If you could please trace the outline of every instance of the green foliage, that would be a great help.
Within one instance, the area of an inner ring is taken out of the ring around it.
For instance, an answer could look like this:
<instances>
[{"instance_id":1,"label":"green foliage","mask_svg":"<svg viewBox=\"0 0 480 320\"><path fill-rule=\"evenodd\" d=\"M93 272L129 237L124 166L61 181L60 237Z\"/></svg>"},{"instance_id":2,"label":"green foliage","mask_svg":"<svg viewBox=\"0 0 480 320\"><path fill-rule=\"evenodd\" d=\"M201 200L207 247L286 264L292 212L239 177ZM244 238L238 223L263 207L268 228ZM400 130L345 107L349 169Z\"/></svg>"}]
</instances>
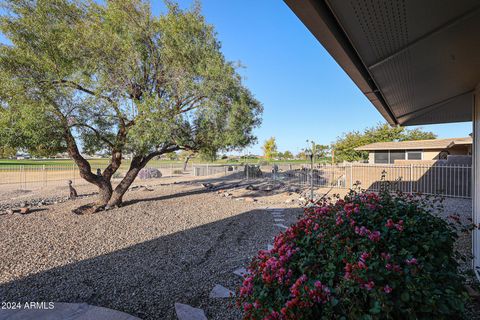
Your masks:
<instances>
[{"instance_id":1,"label":"green foliage","mask_svg":"<svg viewBox=\"0 0 480 320\"><path fill-rule=\"evenodd\" d=\"M365 129L364 132L354 131L345 133L333 143L332 148L335 152L335 159L337 162L344 161L351 161L368 160L368 152L364 151L356 151L355 148L368 144L377 142L401 141L435 139L436 135L431 132L427 132L417 128L415 129L408 129L404 127L392 127L387 124L378 124L377 126Z\"/></svg>"},{"instance_id":2,"label":"green foliage","mask_svg":"<svg viewBox=\"0 0 480 320\"><path fill-rule=\"evenodd\" d=\"M13 157L16 155L16 149L12 148L7 146L3 147L0 146L0 159L5 159Z\"/></svg>"},{"instance_id":3,"label":"green foliage","mask_svg":"<svg viewBox=\"0 0 480 320\"><path fill-rule=\"evenodd\" d=\"M293 159L294 157L292 153L293 152L291 152L287 150L287 152L286 150L283 154L284 159L287 160Z\"/></svg>"},{"instance_id":4,"label":"green foliage","mask_svg":"<svg viewBox=\"0 0 480 320\"><path fill-rule=\"evenodd\" d=\"M323 202L306 209L303 219L276 237L273 250L261 251L249 266L250 275L244 280L237 303L244 308L244 319L415 319L462 319L467 297L463 284L465 279L458 272L457 254L454 250L454 244L457 234L453 225L438 217L431 214L432 202L420 196L388 193L357 193L353 191L345 197L334 202Z\"/></svg>"},{"instance_id":5,"label":"green foliage","mask_svg":"<svg viewBox=\"0 0 480 320\"><path fill-rule=\"evenodd\" d=\"M265 159L270 160L276 156L277 154L277 147L275 137L271 137L265 141L262 147Z\"/></svg>"},{"instance_id":6,"label":"green foliage","mask_svg":"<svg viewBox=\"0 0 480 320\"><path fill-rule=\"evenodd\" d=\"M168 14L153 17L148 1L136 0L98 2L59 0L31 1L8 0L3 3L4 10L0 22L0 30L12 44L0 45L0 146L27 149L34 154L52 154L66 150L70 132L86 153L100 151L131 153L143 159L160 150L203 150L210 155L217 151L241 148L255 141L252 129L259 125L262 106L244 86L233 64L225 60L213 27L206 22L200 11L198 4L189 10L182 11L175 2L167 1Z\"/></svg>"}]
</instances>

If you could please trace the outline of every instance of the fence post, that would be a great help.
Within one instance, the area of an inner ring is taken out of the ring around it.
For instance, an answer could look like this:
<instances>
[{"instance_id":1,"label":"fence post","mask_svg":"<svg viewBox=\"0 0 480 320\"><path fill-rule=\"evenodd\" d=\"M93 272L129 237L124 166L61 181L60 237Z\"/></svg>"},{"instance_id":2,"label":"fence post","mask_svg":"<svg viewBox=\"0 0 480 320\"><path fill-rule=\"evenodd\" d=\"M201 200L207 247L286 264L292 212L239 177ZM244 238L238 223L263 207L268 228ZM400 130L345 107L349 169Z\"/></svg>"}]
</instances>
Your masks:
<instances>
[{"instance_id":1,"label":"fence post","mask_svg":"<svg viewBox=\"0 0 480 320\"><path fill-rule=\"evenodd\" d=\"M414 169L412 162L410 165L410 193L413 193L413 167Z\"/></svg>"},{"instance_id":2,"label":"fence post","mask_svg":"<svg viewBox=\"0 0 480 320\"><path fill-rule=\"evenodd\" d=\"M209 165L207 162L206 167L206 174L208 177L209 173Z\"/></svg>"},{"instance_id":3,"label":"fence post","mask_svg":"<svg viewBox=\"0 0 480 320\"><path fill-rule=\"evenodd\" d=\"M27 182L26 184L26 174L25 167L26 166L22 165L22 170L23 186L23 190L24 190L28 189L26 187Z\"/></svg>"},{"instance_id":4,"label":"fence post","mask_svg":"<svg viewBox=\"0 0 480 320\"><path fill-rule=\"evenodd\" d=\"M72 164L72 175L73 185L75 185L75 164Z\"/></svg>"},{"instance_id":5,"label":"fence post","mask_svg":"<svg viewBox=\"0 0 480 320\"><path fill-rule=\"evenodd\" d=\"M353 187L353 165L354 164L350 163L350 189L354 188Z\"/></svg>"},{"instance_id":6,"label":"fence post","mask_svg":"<svg viewBox=\"0 0 480 320\"><path fill-rule=\"evenodd\" d=\"M44 186L47 186L47 175L46 166L44 165L42 165L43 175L44 182Z\"/></svg>"}]
</instances>

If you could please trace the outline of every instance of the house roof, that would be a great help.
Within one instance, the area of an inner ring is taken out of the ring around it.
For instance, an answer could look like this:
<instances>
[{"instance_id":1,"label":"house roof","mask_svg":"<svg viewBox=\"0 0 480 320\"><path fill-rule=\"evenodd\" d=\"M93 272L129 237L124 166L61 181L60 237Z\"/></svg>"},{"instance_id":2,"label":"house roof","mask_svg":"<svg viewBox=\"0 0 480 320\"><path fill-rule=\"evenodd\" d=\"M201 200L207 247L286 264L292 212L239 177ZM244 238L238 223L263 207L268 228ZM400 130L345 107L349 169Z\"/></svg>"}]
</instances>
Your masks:
<instances>
[{"instance_id":1,"label":"house roof","mask_svg":"<svg viewBox=\"0 0 480 320\"><path fill-rule=\"evenodd\" d=\"M476 0L463 0L449 1L427 0L380 1L364 0L337 1L329 0L284 0L292 10L350 77L363 93L391 125L412 125L468 121L472 120L473 91L480 80L480 42L480 2Z\"/></svg>"},{"instance_id":2,"label":"house roof","mask_svg":"<svg viewBox=\"0 0 480 320\"><path fill-rule=\"evenodd\" d=\"M440 149L445 149L450 148L456 145L463 145L472 144L472 137L464 137L462 138L452 138L440 139L420 140L411 141L389 142L379 142L373 143L359 147L355 148L355 150L360 151L387 150L417 150Z\"/></svg>"}]
</instances>

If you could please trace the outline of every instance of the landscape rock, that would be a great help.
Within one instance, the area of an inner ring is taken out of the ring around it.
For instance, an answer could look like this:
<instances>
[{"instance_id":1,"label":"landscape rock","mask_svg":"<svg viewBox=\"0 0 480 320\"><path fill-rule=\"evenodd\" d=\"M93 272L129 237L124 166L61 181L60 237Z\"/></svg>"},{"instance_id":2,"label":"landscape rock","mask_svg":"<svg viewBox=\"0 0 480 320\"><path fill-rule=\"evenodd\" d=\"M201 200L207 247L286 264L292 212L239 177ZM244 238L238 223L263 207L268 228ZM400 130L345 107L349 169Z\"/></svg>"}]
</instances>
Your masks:
<instances>
[{"instance_id":1,"label":"landscape rock","mask_svg":"<svg viewBox=\"0 0 480 320\"><path fill-rule=\"evenodd\" d=\"M249 273L244 267L240 267L242 268L239 268L233 271L233 273L241 277L244 277L245 275L249 275Z\"/></svg>"},{"instance_id":2,"label":"landscape rock","mask_svg":"<svg viewBox=\"0 0 480 320\"><path fill-rule=\"evenodd\" d=\"M20 213L23 214L28 214L30 211L31 210L27 207L24 207L20 208Z\"/></svg>"},{"instance_id":3,"label":"landscape rock","mask_svg":"<svg viewBox=\"0 0 480 320\"><path fill-rule=\"evenodd\" d=\"M175 309L177 316L179 320L207 320L207 319L203 310L198 308L195 308L191 306L185 304L179 303L175 303Z\"/></svg>"},{"instance_id":4,"label":"landscape rock","mask_svg":"<svg viewBox=\"0 0 480 320\"><path fill-rule=\"evenodd\" d=\"M225 298L234 297L235 295L235 293L221 285L216 284L210 293L209 297L212 298Z\"/></svg>"},{"instance_id":5,"label":"landscape rock","mask_svg":"<svg viewBox=\"0 0 480 320\"><path fill-rule=\"evenodd\" d=\"M161 178L162 176L162 174L158 169L154 168L147 167L140 170L137 177L142 180L149 179L157 178Z\"/></svg>"},{"instance_id":6,"label":"landscape rock","mask_svg":"<svg viewBox=\"0 0 480 320\"><path fill-rule=\"evenodd\" d=\"M257 199L249 197L245 198L245 201L248 202L256 202L257 200Z\"/></svg>"}]
</instances>

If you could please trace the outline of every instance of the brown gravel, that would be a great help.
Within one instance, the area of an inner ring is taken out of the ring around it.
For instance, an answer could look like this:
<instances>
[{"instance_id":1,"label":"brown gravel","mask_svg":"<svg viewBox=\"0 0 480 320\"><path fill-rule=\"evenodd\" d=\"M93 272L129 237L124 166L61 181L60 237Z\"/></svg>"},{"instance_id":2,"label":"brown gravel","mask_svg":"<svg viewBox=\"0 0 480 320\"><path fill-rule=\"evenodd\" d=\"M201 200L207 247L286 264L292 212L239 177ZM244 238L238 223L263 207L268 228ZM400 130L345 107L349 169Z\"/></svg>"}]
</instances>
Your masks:
<instances>
[{"instance_id":1,"label":"brown gravel","mask_svg":"<svg viewBox=\"0 0 480 320\"><path fill-rule=\"evenodd\" d=\"M136 191L127 193L124 207L91 215L78 216L70 213L73 208L92 200L84 199L44 207L49 210L33 212L27 215L5 215L0 217L0 245L2 252L0 263L0 295L3 301L39 301L82 302L115 309L146 319L175 319L173 306L176 301L205 309L208 319L236 319L240 317L238 311L228 307L229 300L216 300L208 298L209 292L217 283L233 290L240 285L240 279L231 272L235 269L246 264L259 249L264 249L278 231L273 225L273 216L261 208L265 203L236 201L206 190L198 185L180 185L156 186L154 191ZM286 214L292 223L299 211L292 209Z\"/></svg>"},{"instance_id":2,"label":"brown gravel","mask_svg":"<svg viewBox=\"0 0 480 320\"><path fill-rule=\"evenodd\" d=\"M204 309L209 319L240 319L241 315L228 299L212 299L207 296L216 283L233 290L239 287L242 280L231 271L247 264L251 257L271 243L273 236L282 230L274 226L273 216L263 208L268 206L288 208L285 212L286 225L293 223L300 214L298 194L283 190L250 192L241 187L232 190L227 183L224 187L230 196L200 187L201 180L189 182L184 179L182 184L155 185L153 191L135 191L125 194L126 207L86 216L77 216L70 213L73 208L92 201L92 197L42 207L43 211L35 211L26 215L0 215L0 247L2 251L0 262L0 301L41 301L82 302L115 309L146 319L176 319L173 306L176 301ZM471 199L446 199L443 217L456 213L460 215L462 223L468 224L471 216ZM462 253L467 254L471 251L471 234L465 233L460 235L457 246ZM480 319L478 304L469 306L468 319ZM344 190L324 189L317 190L317 194L344 193ZM22 200L39 196L38 192L33 195L19 195ZM95 191L87 187L81 187L80 192L87 193ZM40 194L43 198L52 195L52 190ZM247 197L254 197L258 202L243 201ZM59 187L56 196L65 190ZM284 203L288 199L296 199L291 203ZM8 202L6 195L0 202ZM162 183L175 181L163 179ZM462 266L468 268L468 262Z\"/></svg>"}]
</instances>

